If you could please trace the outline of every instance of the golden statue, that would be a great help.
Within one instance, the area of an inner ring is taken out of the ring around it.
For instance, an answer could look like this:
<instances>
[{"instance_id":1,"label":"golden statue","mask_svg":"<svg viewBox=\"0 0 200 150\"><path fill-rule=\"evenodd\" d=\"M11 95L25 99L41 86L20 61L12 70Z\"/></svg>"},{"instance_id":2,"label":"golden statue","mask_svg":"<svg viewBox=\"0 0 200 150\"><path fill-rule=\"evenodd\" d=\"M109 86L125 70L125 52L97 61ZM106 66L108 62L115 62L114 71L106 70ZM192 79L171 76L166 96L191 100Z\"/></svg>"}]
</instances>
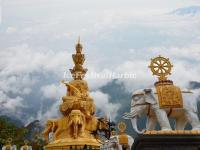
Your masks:
<instances>
[{"instance_id":1,"label":"golden statue","mask_svg":"<svg viewBox=\"0 0 200 150\"><path fill-rule=\"evenodd\" d=\"M120 132L119 133L119 138L118 136L119 140L119 144L124 145L128 145L128 137L125 133L126 128L126 124L125 123L121 121L120 123L119 121L118 128Z\"/></svg>"},{"instance_id":2,"label":"golden statue","mask_svg":"<svg viewBox=\"0 0 200 150\"><path fill-rule=\"evenodd\" d=\"M12 141L12 138L8 138L6 141L5 147L4 145L2 148L2 150L17 150L17 149L16 145L11 145Z\"/></svg>"},{"instance_id":3,"label":"golden statue","mask_svg":"<svg viewBox=\"0 0 200 150\"><path fill-rule=\"evenodd\" d=\"M89 90L87 82L83 79L88 69L82 67L85 61L85 57L82 53L82 46L79 39L76 45L76 54L72 54L74 65L73 69L70 69L71 75L72 73L73 80L69 82L62 80L61 82L66 86L67 90L66 95L62 97L62 103L60 106L60 112L62 113L63 117L56 119L47 120L46 127L43 134L48 142L50 132L53 133L53 141L49 141L49 144L45 148L45 150L54 150L68 149L75 146L79 149L84 147L85 144L92 147L94 149L100 149L100 144L97 139L96 134L98 130L104 131L108 130L108 121L103 118L98 118L94 116L96 109L93 99L89 94Z\"/></svg>"},{"instance_id":4,"label":"golden statue","mask_svg":"<svg viewBox=\"0 0 200 150\"><path fill-rule=\"evenodd\" d=\"M11 150L12 146L11 145L12 139L10 138L8 138L6 142L5 150Z\"/></svg>"},{"instance_id":5,"label":"golden statue","mask_svg":"<svg viewBox=\"0 0 200 150\"><path fill-rule=\"evenodd\" d=\"M171 74L171 70L173 66L170 62L169 59L170 58L165 58L159 55L159 56L152 59L149 67L153 73L153 75L157 75L159 80L159 81L155 83L155 85L158 97L159 103L160 108L183 108L183 102L181 90L180 88L174 85L173 86L173 81L169 80L167 80L167 75L169 75Z\"/></svg>"},{"instance_id":6,"label":"golden statue","mask_svg":"<svg viewBox=\"0 0 200 150\"><path fill-rule=\"evenodd\" d=\"M24 145L22 146L20 150L32 150L32 147L28 145L28 140L24 140Z\"/></svg>"}]
</instances>

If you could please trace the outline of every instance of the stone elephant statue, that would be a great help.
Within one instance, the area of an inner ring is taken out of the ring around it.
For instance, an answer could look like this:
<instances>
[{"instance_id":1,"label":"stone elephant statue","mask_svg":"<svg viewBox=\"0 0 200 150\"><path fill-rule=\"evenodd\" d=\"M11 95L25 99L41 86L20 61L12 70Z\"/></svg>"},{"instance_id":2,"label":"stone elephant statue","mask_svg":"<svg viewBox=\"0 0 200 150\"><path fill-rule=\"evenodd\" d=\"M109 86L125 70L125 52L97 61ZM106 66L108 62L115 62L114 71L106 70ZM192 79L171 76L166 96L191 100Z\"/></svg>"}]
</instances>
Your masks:
<instances>
[{"instance_id":1,"label":"stone elephant statue","mask_svg":"<svg viewBox=\"0 0 200 150\"><path fill-rule=\"evenodd\" d=\"M137 90L137 91L133 93L132 97L130 113L125 113L123 117L125 119L131 119L132 125L135 131L140 134L144 133L145 130L154 130L157 123L158 122L161 128L161 130L172 130L168 117L172 117L176 120L176 124L174 128L177 130L184 130L186 123L190 123L192 127L192 130L200 130L200 126L199 119L197 113L197 104L196 98L193 93L188 90L180 90L182 91L183 103L183 108L161 109L160 109L158 101L158 99L155 88L150 88L152 89L147 89ZM146 128L141 131L138 129L137 124L137 119L142 116L143 116L146 115L147 117Z\"/></svg>"}]
</instances>

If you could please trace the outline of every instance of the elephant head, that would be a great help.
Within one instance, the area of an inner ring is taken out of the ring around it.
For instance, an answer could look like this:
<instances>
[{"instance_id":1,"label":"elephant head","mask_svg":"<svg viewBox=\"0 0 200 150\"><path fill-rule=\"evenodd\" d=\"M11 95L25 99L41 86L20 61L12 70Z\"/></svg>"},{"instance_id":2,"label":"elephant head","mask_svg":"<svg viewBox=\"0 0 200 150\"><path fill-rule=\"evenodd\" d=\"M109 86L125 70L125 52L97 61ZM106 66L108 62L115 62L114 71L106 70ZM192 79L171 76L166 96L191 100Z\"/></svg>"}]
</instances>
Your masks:
<instances>
[{"instance_id":1,"label":"elephant head","mask_svg":"<svg viewBox=\"0 0 200 150\"><path fill-rule=\"evenodd\" d=\"M72 126L73 130L73 137L76 138L78 137L79 129L80 131L80 135L83 136L83 134L85 126L85 117L83 113L79 110L72 110L69 116L69 125Z\"/></svg>"},{"instance_id":2,"label":"elephant head","mask_svg":"<svg viewBox=\"0 0 200 150\"><path fill-rule=\"evenodd\" d=\"M157 102L153 94L152 93L152 89L141 89L143 90L139 90L133 93L132 98L131 104L131 108L130 113L125 113L123 117L125 119L131 119L132 125L135 131L140 134L144 133L144 132L146 129L141 130L143 131L138 130L137 123L138 118L144 115L147 115L149 110L150 105L153 105L157 103Z\"/></svg>"},{"instance_id":3,"label":"elephant head","mask_svg":"<svg viewBox=\"0 0 200 150\"><path fill-rule=\"evenodd\" d=\"M72 110L69 116L69 121L70 119L71 123L76 124L83 124L85 120L85 116L82 114L80 110Z\"/></svg>"}]
</instances>

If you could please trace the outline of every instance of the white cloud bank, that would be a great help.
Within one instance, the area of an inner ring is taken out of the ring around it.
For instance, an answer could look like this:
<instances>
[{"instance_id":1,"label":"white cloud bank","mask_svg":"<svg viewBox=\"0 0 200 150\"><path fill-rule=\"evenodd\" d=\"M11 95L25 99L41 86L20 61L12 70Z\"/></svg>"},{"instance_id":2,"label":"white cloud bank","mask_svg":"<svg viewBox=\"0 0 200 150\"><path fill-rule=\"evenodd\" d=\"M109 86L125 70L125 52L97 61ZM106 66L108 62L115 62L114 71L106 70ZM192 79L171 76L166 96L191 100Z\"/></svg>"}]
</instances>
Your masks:
<instances>
[{"instance_id":1,"label":"white cloud bank","mask_svg":"<svg viewBox=\"0 0 200 150\"><path fill-rule=\"evenodd\" d=\"M95 92L91 92L91 95L94 99L94 101L98 110L101 110L99 111L103 114L100 114L106 117L112 119L110 120L115 120L118 114L118 111L120 107L120 104L118 103L113 103L109 102L109 95L101 92L102 91L93 91Z\"/></svg>"}]
</instances>

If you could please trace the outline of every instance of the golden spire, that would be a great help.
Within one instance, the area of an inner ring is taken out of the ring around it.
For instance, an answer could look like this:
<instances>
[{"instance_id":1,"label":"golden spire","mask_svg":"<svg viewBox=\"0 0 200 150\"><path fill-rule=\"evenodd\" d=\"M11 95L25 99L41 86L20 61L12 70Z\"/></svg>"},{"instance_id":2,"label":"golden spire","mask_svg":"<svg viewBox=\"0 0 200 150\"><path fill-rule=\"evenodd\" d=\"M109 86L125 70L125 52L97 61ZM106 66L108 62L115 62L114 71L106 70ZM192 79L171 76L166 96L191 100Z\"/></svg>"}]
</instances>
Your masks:
<instances>
[{"instance_id":1,"label":"golden spire","mask_svg":"<svg viewBox=\"0 0 200 150\"><path fill-rule=\"evenodd\" d=\"M78 36L78 44L80 44L80 36Z\"/></svg>"},{"instance_id":2,"label":"golden spire","mask_svg":"<svg viewBox=\"0 0 200 150\"><path fill-rule=\"evenodd\" d=\"M81 44L80 43L80 35L78 38L78 43L76 45L76 54L73 54L72 56L74 64L74 65L73 69L70 69L70 71L74 80L82 80L84 77L87 71L87 69L85 68L83 68L83 64L85 60L85 57L83 53L82 55L82 48L83 48Z\"/></svg>"}]
</instances>

